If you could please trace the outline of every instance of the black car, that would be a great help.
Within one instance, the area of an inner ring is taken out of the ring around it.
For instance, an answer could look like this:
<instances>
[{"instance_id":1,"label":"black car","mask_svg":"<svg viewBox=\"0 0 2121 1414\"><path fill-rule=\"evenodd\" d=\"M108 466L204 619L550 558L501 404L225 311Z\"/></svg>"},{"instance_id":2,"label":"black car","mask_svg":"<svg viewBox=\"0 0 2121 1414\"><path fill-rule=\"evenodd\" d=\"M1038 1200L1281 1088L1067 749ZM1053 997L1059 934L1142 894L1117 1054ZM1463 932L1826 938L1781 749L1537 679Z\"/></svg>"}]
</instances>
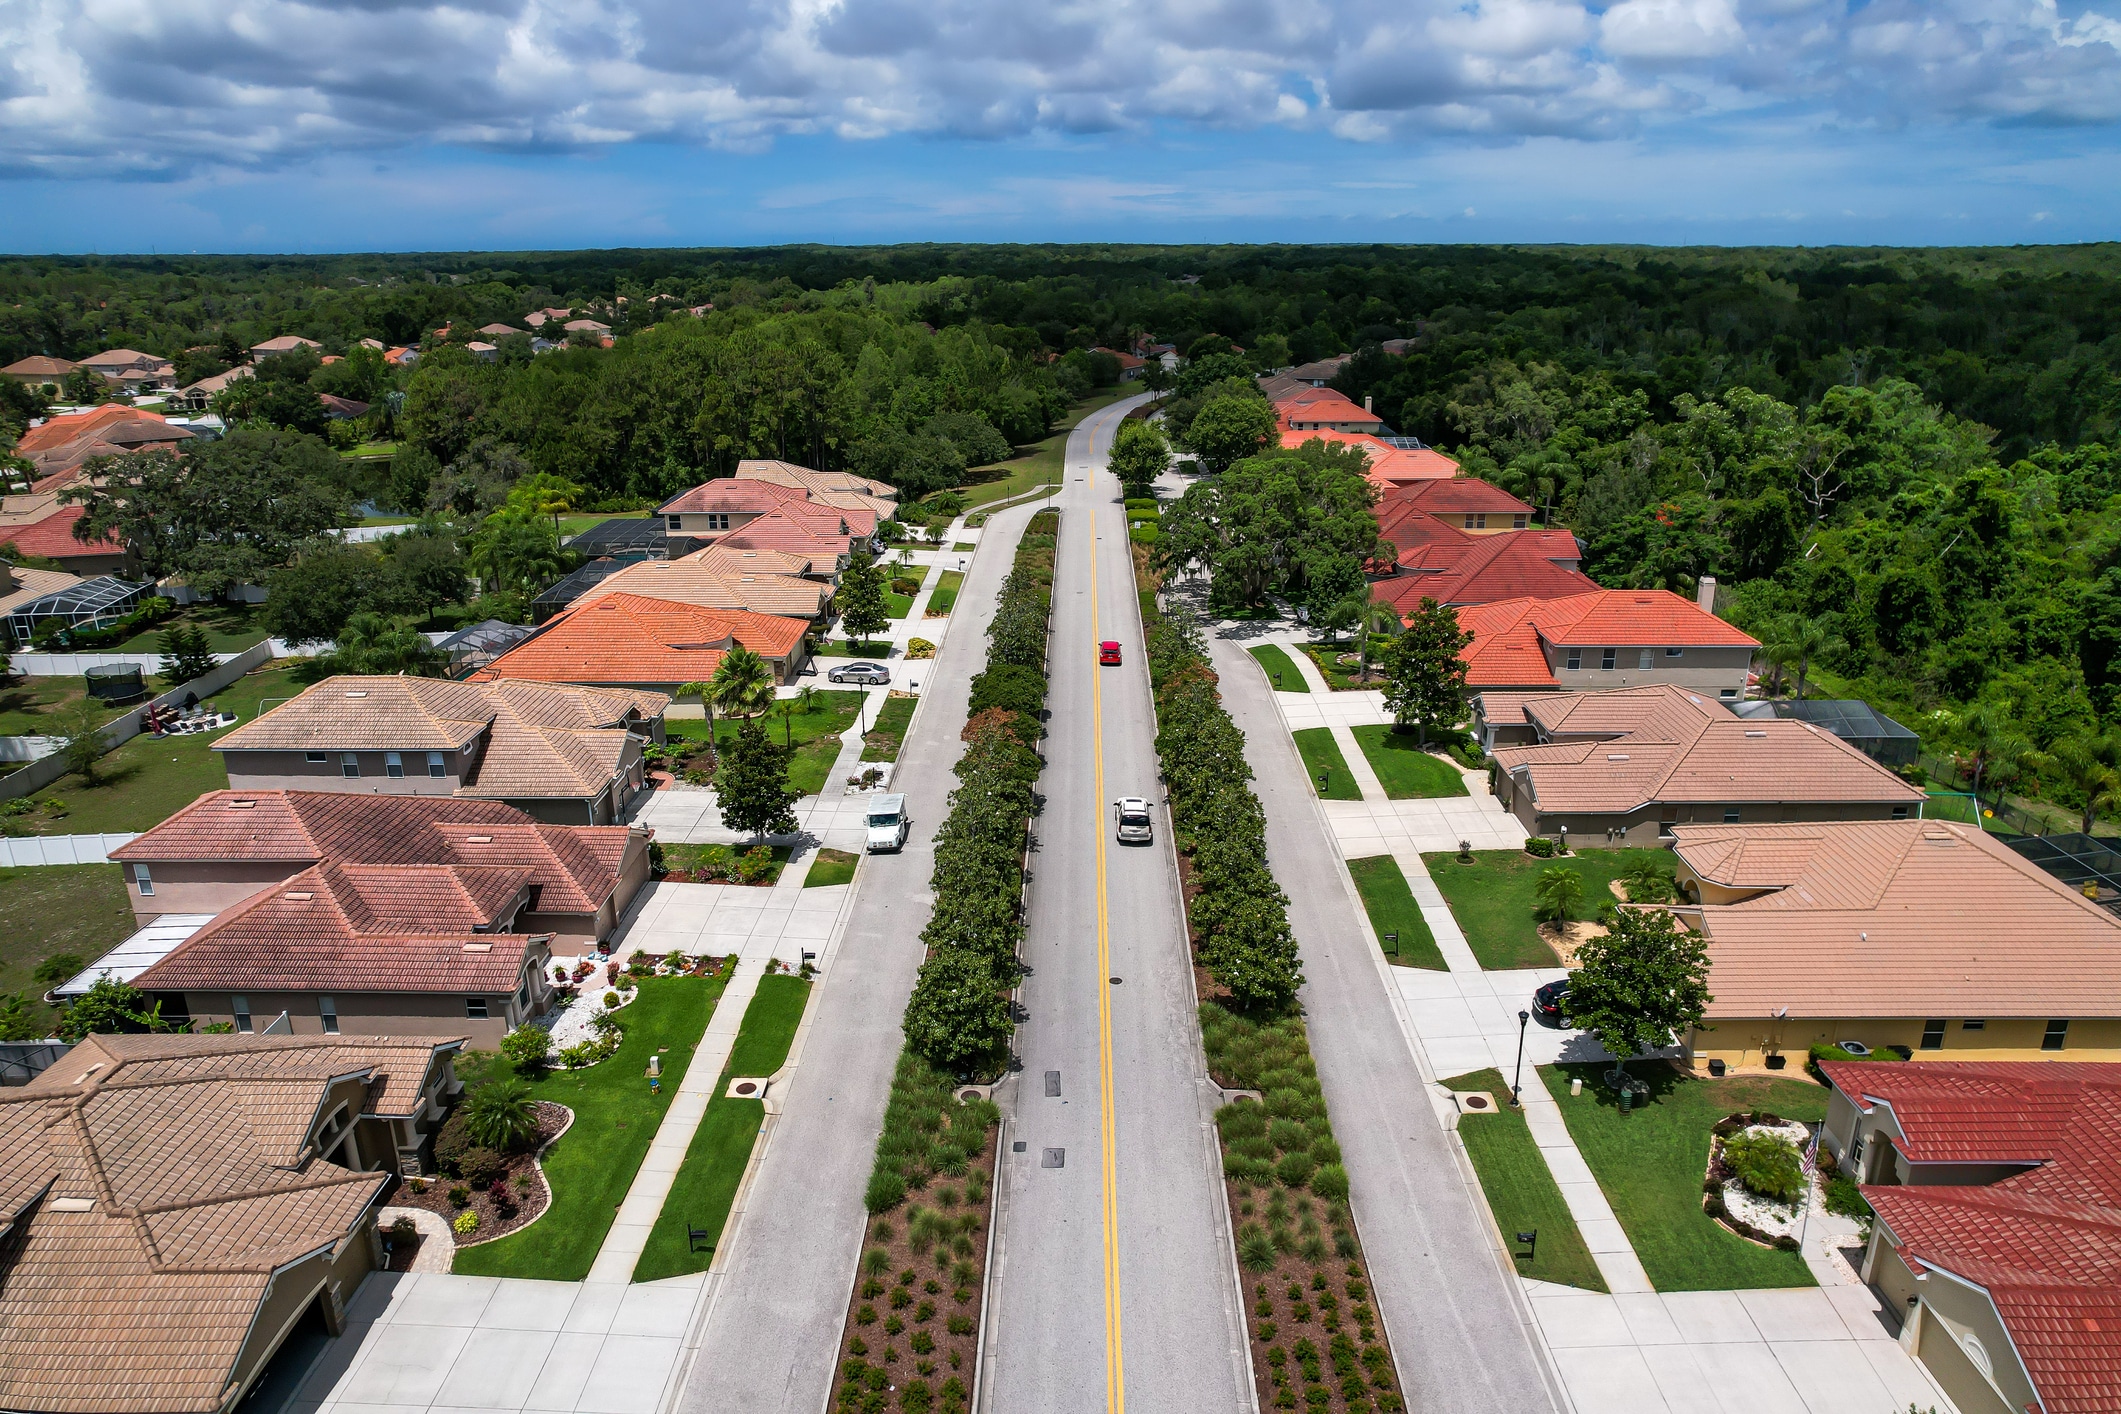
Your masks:
<instances>
[{"instance_id":1,"label":"black car","mask_svg":"<svg viewBox=\"0 0 2121 1414\"><path fill-rule=\"evenodd\" d=\"M1533 995L1533 1013L1544 1023L1560 1026L1566 1022L1564 1011L1570 984L1567 979L1559 979L1540 986Z\"/></svg>"}]
</instances>

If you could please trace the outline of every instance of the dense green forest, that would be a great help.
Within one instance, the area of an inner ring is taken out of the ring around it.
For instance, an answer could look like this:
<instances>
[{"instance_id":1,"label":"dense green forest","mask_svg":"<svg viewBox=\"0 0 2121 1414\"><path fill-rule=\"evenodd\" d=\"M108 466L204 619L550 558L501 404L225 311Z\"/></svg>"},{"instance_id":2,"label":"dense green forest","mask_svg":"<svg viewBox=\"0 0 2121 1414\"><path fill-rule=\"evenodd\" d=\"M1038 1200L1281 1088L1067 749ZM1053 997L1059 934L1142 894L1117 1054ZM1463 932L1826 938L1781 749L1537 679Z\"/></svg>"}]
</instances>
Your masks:
<instances>
[{"instance_id":1,"label":"dense green forest","mask_svg":"<svg viewBox=\"0 0 2121 1414\"><path fill-rule=\"evenodd\" d=\"M1604 583L1693 589L1701 574L1719 577L1725 611L1771 644L1771 659L1877 702L1934 736L1970 719L2001 730L1997 761L2103 733L2121 701L2121 248L1701 250L1606 247L913 247L233 258L18 259L0 262L0 360L130 345L210 372L262 337L301 333L342 354L363 337L432 346L413 373L350 360L306 373L316 387L378 402L362 434L403 442L386 502L491 510L525 471L563 479L610 503L657 497L752 454L864 469L924 493L1038 435L1110 367L1084 350L1154 339L1186 352L1235 346L1250 372L1353 351L1335 386L1533 503L1587 542L1586 568ZM532 357L526 336L485 364L457 348L468 330L550 305L593 311L617 341Z\"/></svg>"}]
</instances>

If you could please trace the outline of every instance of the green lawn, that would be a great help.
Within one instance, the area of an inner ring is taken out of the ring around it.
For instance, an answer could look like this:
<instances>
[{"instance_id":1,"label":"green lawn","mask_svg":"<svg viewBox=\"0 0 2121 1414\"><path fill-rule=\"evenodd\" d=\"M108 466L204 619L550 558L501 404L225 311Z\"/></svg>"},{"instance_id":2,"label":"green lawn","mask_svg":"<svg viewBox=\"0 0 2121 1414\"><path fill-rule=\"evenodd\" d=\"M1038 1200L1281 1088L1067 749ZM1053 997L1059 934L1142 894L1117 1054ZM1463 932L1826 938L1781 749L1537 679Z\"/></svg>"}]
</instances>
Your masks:
<instances>
[{"instance_id":1,"label":"green lawn","mask_svg":"<svg viewBox=\"0 0 2121 1414\"><path fill-rule=\"evenodd\" d=\"M821 848L804 878L804 887L823 887L847 884L853 881L860 856L850 852L829 848Z\"/></svg>"},{"instance_id":2,"label":"green lawn","mask_svg":"<svg viewBox=\"0 0 2121 1414\"><path fill-rule=\"evenodd\" d=\"M346 459L378 458L394 457L399 449L400 444L393 442L366 442L340 454Z\"/></svg>"},{"instance_id":3,"label":"green lawn","mask_svg":"<svg viewBox=\"0 0 2121 1414\"><path fill-rule=\"evenodd\" d=\"M963 575L955 570L945 570L941 574L931 595L925 613L926 617L946 617L953 607L963 581Z\"/></svg>"},{"instance_id":4,"label":"green lawn","mask_svg":"<svg viewBox=\"0 0 2121 1414\"><path fill-rule=\"evenodd\" d=\"M1443 970L1448 968L1397 861L1389 855L1349 860L1348 866L1370 921L1391 962L1404 966ZM1388 933L1397 935L1397 946L1383 942Z\"/></svg>"},{"instance_id":5,"label":"green lawn","mask_svg":"<svg viewBox=\"0 0 2121 1414\"><path fill-rule=\"evenodd\" d=\"M976 542L955 542L950 547L951 552L971 552L977 550Z\"/></svg>"},{"instance_id":6,"label":"green lawn","mask_svg":"<svg viewBox=\"0 0 2121 1414\"><path fill-rule=\"evenodd\" d=\"M1546 1162L1532 1138L1524 1114L1507 1108L1508 1086L1500 1071L1490 1068L1443 1081L1453 1091L1487 1091L1504 1108L1487 1115L1462 1114L1456 1130L1473 1163L1497 1225L1514 1255L1526 1246L1513 1240L1519 1231L1537 1232L1531 1260L1516 1256L1513 1265L1520 1276L1601 1292L1608 1289Z\"/></svg>"},{"instance_id":7,"label":"green lawn","mask_svg":"<svg viewBox=\"0 0 2121 1414\"><path fill-rule=\"evenodd\" d=\"M137 634L108 652L151 653L160 651L159 637L162 632L180 625L200 627L206 631L210 649L218 653L241 652L269 636L262 620L262 606L242 604L197 604L180 610L169 618Z\"/></svg>"},{"instance_id":8,"label":"green lawn","mask_svg":"<svg viewBox=\"0 0 2121 1414\"><path fill-rule=\"evenodd\" d=\"M887 588L884 596L890 617L902 620L909 614L918 592L912 595L901 594ZM888 567L892 579L907 578L924 585L930 567L915 566L907 567L892 565Z\"/></svg>"},{"instance_id":9,"label":"green lawn","mask_svg":"<svg viewBox=\"0 0 2121 1414\"><path fill-rule=\"evenodd\" d=\"M54 721L66 707L85 696L85 680L80 677L30 677L24 676L0 682L0 735L57 735ZM136 702L130 706L106 708L102 718L106 722L142 705ZM10 762L4 769L12 770L17 768Z\"/></svg>"},{"instance_id":10,"label":"green lawn","mask_svg":"<svg viewBox=\"0 0 2121 1414\"><path fill-rule=\"evenodd\" d=\"M39 1016L56 1021L57 1013L36 999L46 988L32 980L37 965L49 957L68 953L87 963L97 959L137 930L120 867L114 864L40 866L0 870L0 915L9 925L0 931L0 994L25 992Z\"/></svg>"},{"instance_id":11,"label":"green lawn","mask_svg":"<svg viewBox=\"0 0 2121 1414\"><path fill-rule=\"evenodd\" d=\"M1270 681L1278 691L1308 694L1308 682L1280 645L1266 644L1248 650L1266 672Z\"/></svg>"},{"instance_id":12,"label":"green lawn","mask_svg":"<svg viewBox=\"0 0 2121 1414\"><path fill-rule=\"evenodd\" d=\"M587 1274L685 1072L734 965L734 957L716 978L643 978L639 999L621 1012L625 1038L616 1054L584 1072L555 1071L532 1084L534 1097L568 1105L576 1112L573 1126L545 1155L543 1164L554 1195L552 1209L521 1232L456 1253L455 1273L581 1281ZM651 1096L645 1072L650 1054L662 1053L661 1094Z\"/></svg>"},{"instance_id":13,"label":"green lawn","mask_svg":"<svg viewBox=\"0 0 2121 1414\"><path fill-rule=\"evenodd\" d=\"M1799 1254L1756 1246L1723 1228L1702 1212L1702 1188L1713 1124L1734 1112L1763 1109L1787 1118L1816 1122L1824 1119L1828 1091L1807 1081L1751 1076L1715 1080L1684 1077L1661 1062L1637 1061L1632 1069L1652 1093L1629 1114L1620 1114L1615 1096L1598 1079L1607 1066L1597 1063L1538 1067L1540 1076L1559 1105L1571 1135L1597 1179L1653 1285L1660 1291L1813 1286L1814 1280ZM1573 1097L1567 1091L1571 1078L1583 1079L1583 1094Z\"/></svg>"},{"instance_id":14,"label":"green lawn","mask_svg":"<svg viewBox=\"0 0 2121 1414\"><path fill-rule=\"evenodd\" d=\"M666 869L677 871L696 871L705 851L716 846L701 844L670 843L663 846ZM793 850L791 846L773 845L764 847L770 850L774 861L773 868L759 887L769 887L778 880L782 869L791 857ZM748 852L749 847L739 844L731 847L739 853Z\"/></svg>"},{"instance_id":15,"label":"green lawn","mask_svg":"<svg viewBox=\"0 0 2121 1414\"><path fill-rule=\"evenodd\" d=\"M1553 951L1538 935L1533 910L1538 877L1547 868L1560 867L1576 871L1583 880L1583 902L1573 917L1579 920L1594 920L1601 902L1613 897L1607 886L1642 858L1653 858L1668 871L1675 864L1669 850L1637 849L1586 849L1564 859L1541 859L1517 850L1474 850L1474 864L1460 864L1453 852L1426 853L1422 856L1480 964L1489 970L1557 966Z\"/></svg>"},{"instance_id":16,"label":"green lawn","mask_svg":"<svg viewBox=\"0 0 2121 1414\"><path fill-rule=\"evenodd\" d=\"M738 1076L769 1076L783 1066L812 988L809 982L783 973L764 978L745 1015L729 1060L633 1274L635 1281L650 1281L707 1269L766 1114L761 1100L727 1097L727 1082ZM693 1252L687 1230L699 1226L711 1235Z\"/></svg>"},{"instance_id":17,"label":"green lawn","mask_svg":"<svg viewBox=\"0 0 2121 1414\"><path fill-rule=\"evenodd\" d=\"M1361 800L1361 792L1338 747L1329 727L1299 729L1293 735L1313 788L1324 800ZM1326 785L1321 790L1318 780L1322 772L1326 774Z\"/></svg>"},{"instance_id":18,"label":"green lawn","mask_svg":"<svg viewBox=\"0 0 2121 1414\"><path fill-rule=\"evenodd\" d=\"M30 798L39 807L52 800L62 801L67 814L58 816L43 808L14 822L36 834L59 834L146 831L205 792L229 786L220 756L209 748L225 732L159 739L144 733L99 760L99 784L87 787L77 776L67 775ZM262 699L289 700L301 691L287 669L273 668L249 674L210 699L220 710L236 712L241 726L257 716Z\"/></svg>"},{"instance_id":19,"label":"green lawn","mask_svg":"<svg viewBox=\"0 0 2121 1414\"><path fill-rule=\"evenodd\" d=\"M806 795L819 793L841 748L840 735L853 725L862 694L856 690L818 689L816 706L783 722L777 710L768 712L762 723L773 741L794 745L796 752L789 769L790 787ZM707 741L707 721L703 718L666 719L666 735L696 741ZM736 735L739 723L718 717L714 736L718 743L726 743Z\"/></svg>"},{"instance_id":20,"label":"green lawn","mask_svg":"<svg viewBox=\"0 0 2121 1414\"><path fill-rule=\"evenodd\" d=\"M563 539L581 532L608 520L646 518L652 513L646 509L626 512L586 513L564 515L559 518L558 534Z\"/></svg>"},{"instance_id":21,"label":"green lawn","mask_svg":"<svg viewBox=\"0 0 2121 1414\"><path fill-rule=\"evenodd\" d=\"M918 699L914 697L889 697L872 722L860 760L869 763L889 763L897 760Z\"/></svg>"},{"instance_id":22,"label":"green lawn","mask_svg":"<svg viewBox=\"0 0 2121 1414\"><path fill-rule=\"evenodd\" d=\"M881 661L887 658L893 645L889 639L859 640L851 646L845 635L841 634L830 638L813 650L816 656L849 659L869 659Z\"/></svg>"},{"instance_id":23,"label":"green lawn","mask_svg":"<svg viewBox=\"0 0 2121 1414\"><path fill-rule=\"evenodd\" d=\"M1460 771L1446 760L1423 749L1415 732L1397 732L1388 723L1353 726L1352 733L1391 799L1423 799L1470 795Z\"/></svg>"},{"instance_id":24,"label":"green lawn","mask_svg":"<svg viewBox=\"0 0 2121 1414\"><path fill-rule=\"evenodd\" d=\"M1079 404L1057 425L1053 434L1036 444L1018 449L1020 455L1004 462L968 470L967 477L975 479L960 488L969 511L1061 482L1068 434L1086 415L1134 391L1114 389L1095 393Z\"/></svg>"}]
</instances>

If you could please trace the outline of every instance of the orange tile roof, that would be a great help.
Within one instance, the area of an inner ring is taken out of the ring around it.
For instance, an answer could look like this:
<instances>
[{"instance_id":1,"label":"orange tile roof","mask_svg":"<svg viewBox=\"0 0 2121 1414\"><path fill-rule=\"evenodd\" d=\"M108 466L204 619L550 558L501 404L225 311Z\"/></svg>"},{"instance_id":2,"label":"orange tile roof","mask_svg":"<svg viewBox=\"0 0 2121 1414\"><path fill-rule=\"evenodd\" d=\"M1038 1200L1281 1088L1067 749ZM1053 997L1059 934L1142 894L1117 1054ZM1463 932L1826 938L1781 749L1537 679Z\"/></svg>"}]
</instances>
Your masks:
<instances>
[{"instance_id":1,"label":"orange tile roof","mask_svg":"<svg viewBox=\"0 0 2121 1414\"><path fill-rule=\"evenodd\" d=\"M324 1037L276 1038L231 1036L92 1036L27 1086L0 1091L0 1240L4 1240L6 1281L0 1283L0 1408L82 1414L205 1414L228 1407L237 1364L279 1269L307 1255L330 1251L358 1232L388 1175L348 1170L317 1153L334 1083L367 1081L366 1113L411 1114L438 1058L462 1046L462 1038L396 1042Z\"/></svg>"},{"instance_id":2,"label":"orange tile roof","mask_svg":"<svg viewBox=\"0 0 2121 1414\"><path fill-rule=\"evenodd\" d=\"M1332 424L1369 424L1370 430L1383 427L1383 419L1353 402L1344 395L1330 388L1314 388L1287 394L1274 402L1275 409L1284 427L1293 430L1322 429Z\"/></svg>"},{"instance_id":3,"label":"orange tile roof","mask_svg":"<svg viewBox=\"0 0 2121 1414\"><path fill-rule=\"evenodd\" d=\"M1541 644L1599 647L1696 646L1759 646L1749 635L1668 590L1598 590L1554 598L1521 597L1472 605L1460 611L1460 625L1476 635L1463 655L1471 667L1468 683L1471 688L1556 686Z\"/></svg>"},{"instance_id":4,"label":"orange tile roof","mask_svg":"<svg viewBox=\"0 0 2121 1414\"><path fill-rule=\"evenodd\" d=\"M1536 508L1499 488L1476 477L1455 476L1444 479L1424 479L1387 491L1379 504L1400 503L1434 514L1478 512L1509 515L1531 515Z\"/></svg>"},{"instance_id":5,"label":"orange tile roof","mask_svg":"<svg viewBox=\"0 0 2121 1414\"><path fill-rule=\"evenodd\" d=\"M788 515L785 505L754 520L716 542L731 549L762 549L802 555L817 561L834 562L852 552L853 535L839 531L837 519L829 526L811 519Z\"/></svg>"},{"instance_id":6,"label":"orange tile roof","mask_svg":"<svg viewBox=\"0 0 2121 1414\"><path fill-rule=\"evenodd\" d=\"M726 650L739 643L769 658L784 658L796 649L808 627L805 620L727 610L715 610L619 592L592 601L556 617L540 632L474 675L474 681L511 678L590 683L685 683L710 678Z\"/></svg>"},{"instance_id":7,"label":"orange tile roof","mask_svg":"<svg viewBox=\"0 0 2121 1414\"><path fill-rule=\"evenodd\" d=\"M22 555L58 560L81 556L122 554L126 548L121 542L105 537L85 542L74 537L73 528L86 512L87 507L75 505L64 507L43 520L21 527L0 529L0 543L12 543Z\"/></svg>"},{"instance_id":8,"label":"orange tile roof","mask_svg":"<svg viewBox=\"0 0 2121 1414\"><path fill-rule=\"evenodd\" d=\"M83 436L98 432L120 422L139 419L164 420L155 414L120 404L103 404L87 412L54 416L25 432L15 448L16 455L33 459L38 453L66 445Z\"/></svg>"},{"instance_id":9,"label":"orange tile roof","mask_svg":"<svg viewBox=\"0 0 2121 1414\"><path fill-rule=\"evenodd\" d=\"M1418 541L1402 551L1398 563L1401 573L1373 583L1373 593L1406 615L1423 597L1454 605L1477 605L1509 600L1562 598L1596 590L1596 583L1575 568L1581 551L1568 532L1548 530L1511 532L1489 536L1474 536L1416 510L1398 515L1384 533L1387 539Z\"/></svg>"}]
</instances>

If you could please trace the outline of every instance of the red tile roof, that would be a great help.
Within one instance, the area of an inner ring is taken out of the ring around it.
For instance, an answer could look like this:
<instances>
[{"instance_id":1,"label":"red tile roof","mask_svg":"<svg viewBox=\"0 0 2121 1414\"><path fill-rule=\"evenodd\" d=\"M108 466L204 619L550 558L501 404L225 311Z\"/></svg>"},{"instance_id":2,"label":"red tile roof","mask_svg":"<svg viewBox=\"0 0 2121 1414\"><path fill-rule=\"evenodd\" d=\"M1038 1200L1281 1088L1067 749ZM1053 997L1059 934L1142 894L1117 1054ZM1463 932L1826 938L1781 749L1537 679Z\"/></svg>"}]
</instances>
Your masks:
<instances>
[{"instance_id":1,"label":"red tile roof","mask_svg":"<svg viewBox=\"0 0 2121 1414\"><path fill-rule=\"evenodd\" d=\"M1556 598L1520 597L1471 605L1459 614L1461 625L1476 635L1463 655L1472 667L1468 683L1471 688L1556 686L1540 644L1627 647L1664 646L1684 647L1711 646L1758 647L1757 641L1678 595L1662 590L1594 590ZM1491 540L1515 540L1515 536L1486 537Z\"/></svg>"},{"instance_id":2,"label":"red tile roof","mask_svg":"<svg viewBox=\"0 0 2121 1414\"><path fill-rule=\"evenodd\" d=\"M801 504L790 501L718 540L717 545L740 549L773 550L802 555L821 561L833 561L850 553L853 535L838 531L838 520L828 524L786 514L786 505Z\"/></svg>"},{"instance_id":3,"label":"red tile roof","mask_svg":"<svg viewBox=\"0 0 2121 1414\"><path fill-rule=\"evenodd\" d=\"M496 802L457 797L369 795L325 791L227 790L207 793L143 835L110 853L118 862L203 861L270 861L309 865L326 862L350 865L456 865L526 871L541 888L539 912L595 913L616 889L634 831L625 826L562 826L541 823L518 809Z\"/></svg>"},{"instance_id":4,"label":"red tile roof","mask_svg":"<svg viewBox=\"0 0 2121 1414\"><path fill-rule=\"evenodd\" d=\"M1397 545L1402 537L1419 541L1401 552L1398 574L1373 583L1373 592L1405 614L1424 597L1455 605L1477 605L1517 599L1551 600L1597 591L1596 582L1576 570L1580 550L1568 532L1546 530L1475 536L1451 527L1417 510L1395 518L1383 533Z\"/></svg>"},{"instance_id":5,"label":"red tile roof","mask_svg":"<svg viewBox=\"0 0 2121 1414\"><path fill-rule=\"evenodd\" d=\"M804 500L805 494L801 488L760 480L729 477L710 481L686 491L657 507L657 513L662 515L714 511L764 513L789 500Z\"/></svg>"},{"instance_id":6,"label":"red tile roof","mask_svg":"<svg viewBox=\"0 0 2121 1414\"><path fill-rule=\"evenodd\" d=\"M119 422L135 419L164 420L156 415L120 404L104 404L87 412L55 416L26 431L17 444L14 454L33 459L38 453L65 445L84 435L104 430Z\"/></svg>"},{"instance_id":7,"label":"red tile roof","mask_svg":"<svg viewBox=\"0 0 2121 1414\"><path fill-rule=\"evenodd\" d=\"M502 920L495 913L530 882L530 871L439 866L346 866L326 862L230 907L133 982L143 990L404 992L476 995L510 993L517 988L530 934L476 931Z\"/></svg>"},{"instance_id":8,"label":"red tile roof","mask_svg":"<svg viewBox=\"0 0 2121 1414\"><path fill-rule=\"evenodd\" d=\"M1383 426L1382 418L1358 405L1336 390L1320 387L1293 392L1275 401L1275 409L1284 427L1291 430L1322 428L1337 424L1366 424L1371 431Z\"/></svg>"},{"instance_id":9,"label":"red tile roof","mask_svg":"<svg viewBox=\"0 0 2121 1414\"><path fill-rule=\"evenodd\" d=\"M1989 1185L1870 1185L1862 1189L1913 1268L1935 1267L1983 1288L1993 1300L2041 1401L2043 1414L2108 1414L2121 1407L2121 1065L2065 1062L1900 1063L1821 1062L1831 1084L1864 1109L1888 1104L1904 1136L1894 1144L1911 1162L2028 1163L2033 1167Z\"/></svg>"},{"instance_id":10,"label":"red tile roof","mask_svg":"<svg viewBox=\"0 0 2121 1414\"><path fill-rule=\"evenodd\" d=\"M1379 504L1398 502L1435 514L1470 512L1507 515L1532 514L1535 507L1476 477L1454 476L1449 478L1411 482L1387 492Z\"/></svg>"},{"instance_id":11,"label":"red tile roof","mask_svg":"<svg viewBox=\"0 0 2121 1414\"><path fill-rule=\"evenodd\" d=\"M107 537L85 542L74 537L73 527L87 511L85 506L67 506L48 517L29 525L0 531L0 543L13 543L22 555L58 560L82 556L123 554L125 549L122 543Z\"/></svg>"},{"instance_id":12,"label":"red tile roof","mask_svg":"<svg viewBox=\"0 0 2121 1414\"><path fill-rule=\"evenodd\" d=\"M784 658L795 650L807 629L807 620L729 610L708 610L691 605L620 593L604 596L553 619L546 628L474 675L474 681L512 678L585 683L684 683L709 679L728 648L739 643L769 658Z\"/></svg>"}]
</instances>

